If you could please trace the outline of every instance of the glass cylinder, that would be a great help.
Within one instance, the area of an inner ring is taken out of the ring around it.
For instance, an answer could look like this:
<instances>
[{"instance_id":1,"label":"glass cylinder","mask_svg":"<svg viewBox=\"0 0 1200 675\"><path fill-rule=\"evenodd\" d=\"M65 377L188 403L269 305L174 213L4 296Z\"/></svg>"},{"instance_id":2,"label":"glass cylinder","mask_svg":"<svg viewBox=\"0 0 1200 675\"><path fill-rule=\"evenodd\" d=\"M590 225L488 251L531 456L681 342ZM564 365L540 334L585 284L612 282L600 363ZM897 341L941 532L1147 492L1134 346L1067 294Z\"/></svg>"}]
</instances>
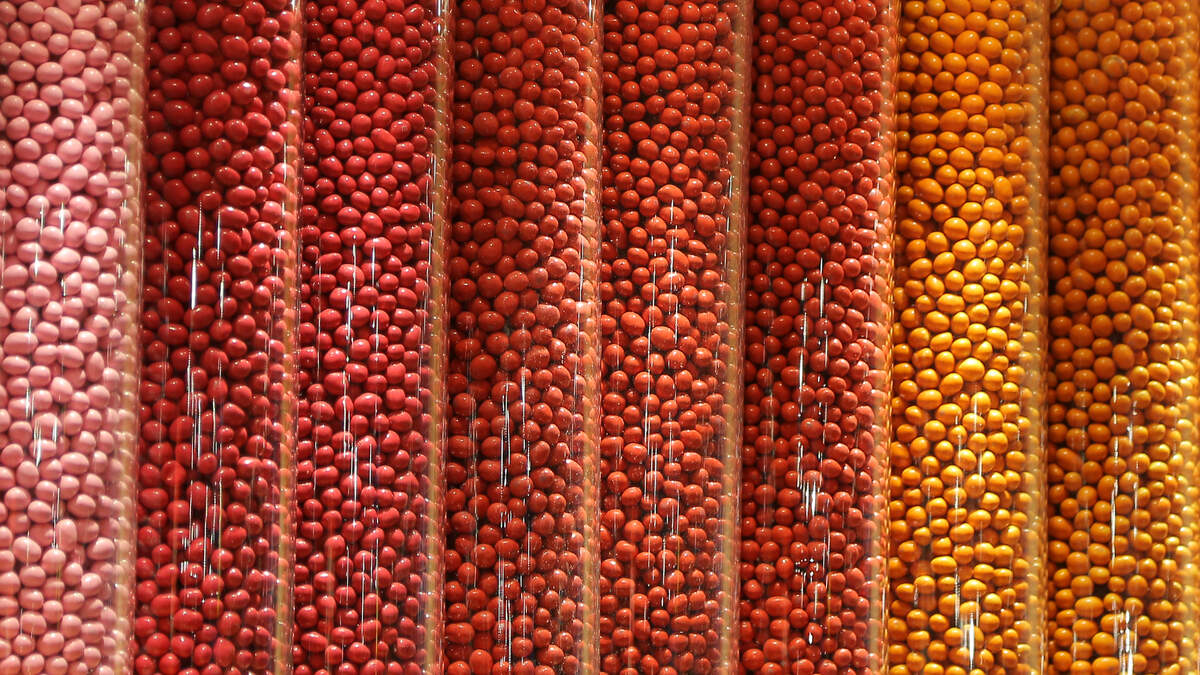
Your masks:
<instances>
[{"instance_id":1,"label":"glass cylinder","mask_svg":"<svg viewBox=\"0 0 1200 675\"><path fill-rule=\"evenodd\" d=\"M605 6L603 67L604 117L603 265L601 491L600 546L600 669L605 673L628 675L732 672L736 665L737 519L740 460L743 270L747 137L746 111L750 46L748 3L635 1L619 0Z\"/></svg>"},{"instance_id":2,"label":"glass cylinder","mask_svg":"<svg viewBox=\"0 0 1200 675\"><path fill-rule=\"evenodd\" d=\"M144 8L138 1L86 1L70 3L0 2L0 450L0 673L111 674L126 671L130 664L134 479L137 414L138 299L141 294L143 75Z\"/></svg>"},{"instance_id":3,"label":"glass cylinder","mask_svg":"<svg viewBox=\"0 0 1200 675\"><path fill-rule=\"evenodd\" d=\"M754 34L746 304L741 546L741 667L747 674L876 674L884 671L883 591L886 583L886 480L890 419L893 146L892 73L896 64L895 11L889 0L846 1L828 7L791 0L757 0Z\"/></svg>"},{"instance_id":4,"label":"glass cylinder","mask_svg":"<svg viewBox=\"0 0 1200 675\"><path fill-rule=\"evenodd\" d=\"M901 6L901 45L897 83L897 222L890 504L889 673L924 673L1009 675L1043 673L1044 569L1044 277L1045 228L1043 223L1046 8L1039 2L996 0L914 0Z\"/></svg>"},{"instance_id":5,"label":"glass cylinder","mask_svg":"<svg viewBox=\"0 0 1200 675\"><path fill-rule=\"evenodd\" d=\"M452 188L448 262L451 283L449 307L448 443L446 447L445 660L448 675L491 673L521 675L590 672L595 662L596 495L598 394L599 118L598 7L582 0L460 0L454 5L454 72L450 177Z\"/></svg>"},{"instance_id":6,"label":"glass cylinder","mask_svg":"<svg viewBox=\"0 0 1200 675\"><path fill-rule=\"evenodd\" d=\"M284 672L288 668L291 632L292 513L296 419L297 240L300 112L301 18L297 7L283 0L210 1L156 0L149 4L146 276L143 315L141 444L139 450L135 669L142 675L186 673L205 675Z\"/></svg>"},{"instance_id":7,"label":"glass cylinder","mask_svg":"<svg viewBox=\"0 0 1200 675\"><path fill-rule=\"evenodd\" d=\"M445 194L448 40L439 4L425 0L351 3L317 0L305 2L303 189L300 225L300 353L297 463L294 675L415 675L439 672L441 615L440 524L434 502L441 500L440 459L433 451L444 424L445 337L437 324L445 313L445 209L438 196Z\"/></svg>"},{"instance_id":8,"label":"glass cylinder","mask_svg":"<svg viewBox=\"0 0 1200 675\"><path fill-rule=\"evenodd\" d=\"M1049 294L1048 523L1048 672L1102 675L1196 673L1197 416L1197 302L1200 261L1197 245L1197 176L1195 163L1197 30L1194 4L1065 0L1054 9L1051 25Z\"/></svg>"}]
</instances>

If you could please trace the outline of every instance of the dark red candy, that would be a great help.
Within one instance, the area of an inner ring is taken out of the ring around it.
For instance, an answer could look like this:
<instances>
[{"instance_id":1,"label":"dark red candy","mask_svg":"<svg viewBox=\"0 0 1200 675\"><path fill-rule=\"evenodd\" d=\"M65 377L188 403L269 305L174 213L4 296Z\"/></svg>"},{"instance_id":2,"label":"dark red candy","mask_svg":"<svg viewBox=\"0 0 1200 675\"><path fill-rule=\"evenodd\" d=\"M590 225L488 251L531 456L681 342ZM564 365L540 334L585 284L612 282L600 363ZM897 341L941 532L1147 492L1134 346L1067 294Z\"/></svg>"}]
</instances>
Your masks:
<instances>
[{"instance_id":1,"label":"dark red candy","mask_svg":"<svg viewBox=\"0 0 1200 675\"><path fill-rule=\"evenodd\" d=\"M244 673L270 671L279 652L280 598L280 555L288 535L280 530L294 444L295 377L292 353L295 337L296 240L299 125L299 18L285 6L251 0L239 5L160 0L149 5L147 125L147 217L140 433L136 612L138 636L135 670L141 675Z\"/></svg>"}]
</instances>

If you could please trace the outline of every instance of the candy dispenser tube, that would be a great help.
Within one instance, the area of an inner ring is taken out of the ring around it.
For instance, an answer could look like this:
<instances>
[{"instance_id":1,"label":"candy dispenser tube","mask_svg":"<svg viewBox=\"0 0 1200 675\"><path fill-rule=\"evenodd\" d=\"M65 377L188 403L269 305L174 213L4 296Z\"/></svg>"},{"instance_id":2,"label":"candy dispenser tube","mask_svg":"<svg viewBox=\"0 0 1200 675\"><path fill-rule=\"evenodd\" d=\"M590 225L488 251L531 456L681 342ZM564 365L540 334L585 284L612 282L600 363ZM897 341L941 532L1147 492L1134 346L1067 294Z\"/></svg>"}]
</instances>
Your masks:
<instances>
[{"instance_id":1,"label":"candy dispenser tube","mask_svg":"<svg viewBox=\"0 0 1200 675\"><path fill-rule=\"evenodd\" d=\"M452 93L451 197L448 266L451 283L449 304L448 439L446 447L445 662L449 675L496 673L537 674L593 672L595 663L596 507L598 376L599 136L599 8L581 0L459 0L453 11L455 80Z\"/></svg>"},{"instance_id":2,"label":"candy dispenser tube","mask_svg":"<svg viewBox=\"0 0 1200 675\"><path fill-rule=\"evenodd\" d=\"M842 2L825 8L814 2L758 0L754 31L754 100L751 106L750 215L747 244L746 345L740 581L741 668L744 673L882 673L885 650L882 614L886 579L887 476L889 432L893 166L892 72L896 58L896 16L891 1Z\"/></svg>"},{"instance_id":3,"label":"candy dispenser tube","mask_svg":"<svg viewBox=\"0 0 1200 675\"><path fill-rule=\"evenodd\" d=\"M606 673L722 673L736 669L738 490L740 482L742 325L749 51L749 5L736 2L635 3L623 0L605 5L603 72L604 113L603 270L603 380L601 458L600 670Z\"/></svg>"},{"instance_id":4,"label":"candy dispenser tube","mask_svg":"<svg viewBox=\"0 0 1200 675\"><path fill-rule=\"evenodd\" d=\"M1103 675L1129 672L1196 673L1196 623L1197 307L1200 255L1197 246L1197 175L1195 163L1197 30L1194 3L1112 3L1066 0L1053 12L1051 97L1049 299L1050 343L1048 383L1049 597L1047 672Z\"/></svg>"},{"instance_id":5,"label":"candy dispenser tube","mask_svg":"<svg viewBox=\"0 0 1200 675\"><path fill-rule=\"evenodd\" d=\"M122 673L130 666L134 474L139 306L141 292L142 182L144 6L138 2L0 3L0 252L0 492L0 672Z\"/></svg>"},{"instance_id":6,"label":"candy dispenser tube","mask_svg":"<svg viewBox=\"0 0 1200 675\"><path fill-rule=\"evenodd\" d=\"M1044 279L1044 154L1047 8L1038 2L916 0L902 4L899 28L903 37L897 77L897 221L891 469L888 623L890 673L1038 673L1043 669L1044 573Z\"/></svg>"},{"instance_id":7,"label":"candy dispenser tube","mask_svg":"<svg viewBox=\"0 0 1200 675\"><path fill-rule=\"evenodd\" d=\"M297 511L296 632L293 660L295 675L413 675L439 672L441 665L441 535L438 503L442 498L440 444L443 419L445 276L445 148L448 66L444 7L430 1L353 2L307 1L301 250L300 386Z\"/></svg>"},{"instance_id":8,"label":"candy dispenser tube","mask_svg":"<svg viewBox=\"0 0 1200 675\"><path fill-rule=\"evenodd\" d=\"M143 357L137 515L135 670L139 673L275 673L290 668L295 427L300 129L301 14L298 7L283 1L208 2L161 0L149 4L146 283L143 307Z\"/></svg>"}]
</instances>

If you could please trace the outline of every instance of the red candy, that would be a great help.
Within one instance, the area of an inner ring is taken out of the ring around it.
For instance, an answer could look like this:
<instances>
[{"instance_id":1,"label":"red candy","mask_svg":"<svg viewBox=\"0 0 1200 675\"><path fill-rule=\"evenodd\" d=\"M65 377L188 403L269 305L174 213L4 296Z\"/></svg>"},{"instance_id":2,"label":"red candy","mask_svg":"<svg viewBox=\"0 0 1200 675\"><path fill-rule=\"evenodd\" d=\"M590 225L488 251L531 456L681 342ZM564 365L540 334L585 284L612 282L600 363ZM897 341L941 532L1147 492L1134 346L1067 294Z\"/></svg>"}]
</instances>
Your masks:
<instances>
[{"instance_id":1,"label":"red candy","mask_svg":"<svg viewBox=\"0 0 1200 675\"><path fill-rule=\"evenodd\" d=\"M884 113L889 90L883 64L894 57L890 4L874 0L839 1L833 5L792 0L758 0L755 35L747 295L741 544L741 667L746 673L856 675L881 673L882 629L879 618L886 560L881 525L886 512L884 473L886 467L891 239L889 161Z\"/></svg>"},{"instance_id":2,"label":"red candy","mask_svg":"<svg viewBox=\"0 0 1200 675\"><path fill-rule=\"evenodd\" d=\"M747 57L733 53L740 17L737 3L619 0L604 17L603 69L605 152L602 205L605 230L601 292L604 301L601 458L600 666L604 673L665 675L704 674L726 667L733 627L725 619L733 610L737 461L735 372L740 356L735 319L742 271L729 255L741 248L743 217L731 196L744 188L738 174L744 154L744 111L735 107L735 92L744 87L735 65Z\"/></svg>"},{"instance_id":3,"label":"red candy","mask_svg":"<svg viewBox=\"0 0 1200 675\"><path fill-rule=\"evenodd\" d=\"M301 226L300 402L297 461L294 673L298 675L418 675L442 655L424 648L434 620L424 615L433 590L427 533L438 525L429 518L431 433L430 326L431 281L443 277L440 252L431 249L432 160L435 110L435 12L430 5L407 0L323 1L306 2L305 102Z\"/></svg>"},{"instance_id":4,"label":"red candy","mask_svg":"<svg viewBox=\"0 0 1200 675\"><path fill-rule=\"evenodd\" d=\"M284 1L249 0L235 7L226 3L160 0L149 6L147 149L147 222L138 504L135 671L140 675L227 675L271 670L281 647L277 643L290 601L281 583L280 549L286 542L280 510L288 500L295 419L294 349L299 108L299 19Z\"/></svg>"},{"instance_id":5,"label":"red candy","mask_svg":"<svg viewBox=\"0 0 1200 675\"><path fill-rule=\"evenodd\" d=\"M455 22L451 231L449 252L450 296L449 440L446 453L445 658L447 675L544 675L580 672L589 586L584 563L595 560L594 501L594 430L588 422L597 407L596 280L598 182L598 29L586 3L569 0L460 0Z\"/></svg>"}]
</instances>

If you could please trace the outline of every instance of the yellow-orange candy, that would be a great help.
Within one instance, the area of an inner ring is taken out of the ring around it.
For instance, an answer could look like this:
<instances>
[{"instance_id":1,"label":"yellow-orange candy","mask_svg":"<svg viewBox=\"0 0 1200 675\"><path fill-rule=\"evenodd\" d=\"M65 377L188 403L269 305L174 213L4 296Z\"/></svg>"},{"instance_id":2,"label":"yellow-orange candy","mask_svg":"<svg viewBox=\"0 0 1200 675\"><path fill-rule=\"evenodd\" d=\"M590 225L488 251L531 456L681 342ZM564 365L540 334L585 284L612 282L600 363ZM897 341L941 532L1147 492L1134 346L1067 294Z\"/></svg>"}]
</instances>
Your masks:
<instances>
[{"instance_id":1,"label":"yellow-orange candy","mask_svg":"<svg viewBox=\"0 0 1200 675\"><path fill-rule=\"evenodd\" d=\"M888 653L890 675L1010 675L1042 672L1041 607L1036 541L1044 524L1041 394L1042 340L1031 304L1038 298L1040 268L1029 261L1043 254L1044 225L1035 202L1043 187L1036 134L1045 126L1036 118L1045 103L1037 98L1037 32L1047 24L1038 3L1015 0L909 0L901 7L903 41L897 85L898 203L892 464L890 484L891 554L889 562Z\"/></svg>"},{"instance_id":2,"label":"yellow-orange candy","mask_svg":"<svg viewBox=\"0 0 1200 675\"><path fill-rule=\"evenodd\" d=\"M1195 8L1175 1L1062 0L1051 20L1049 285L1048 464L1047 673L1110 675L1128 673L1189 674L1197 672L1196 574L1198 502L1196 416L1200 411L1197 377L1197 180L1193 137L1198 118Z\"/></svg>"}]
</instances>

